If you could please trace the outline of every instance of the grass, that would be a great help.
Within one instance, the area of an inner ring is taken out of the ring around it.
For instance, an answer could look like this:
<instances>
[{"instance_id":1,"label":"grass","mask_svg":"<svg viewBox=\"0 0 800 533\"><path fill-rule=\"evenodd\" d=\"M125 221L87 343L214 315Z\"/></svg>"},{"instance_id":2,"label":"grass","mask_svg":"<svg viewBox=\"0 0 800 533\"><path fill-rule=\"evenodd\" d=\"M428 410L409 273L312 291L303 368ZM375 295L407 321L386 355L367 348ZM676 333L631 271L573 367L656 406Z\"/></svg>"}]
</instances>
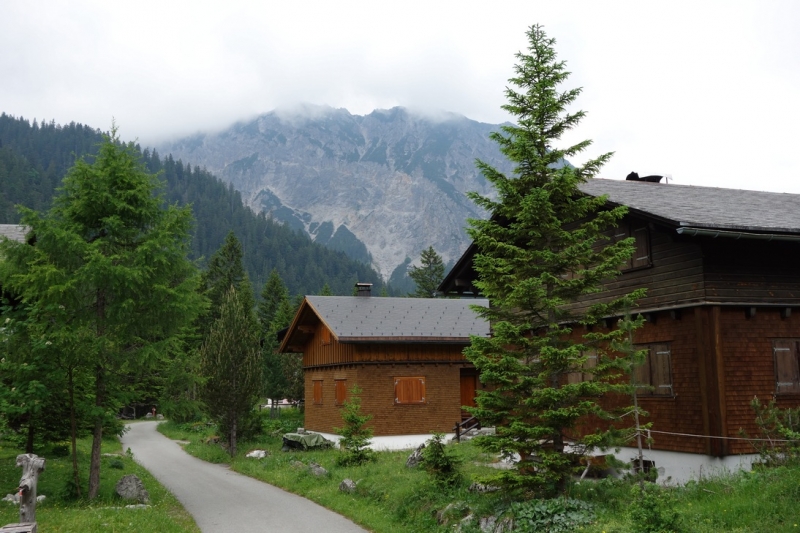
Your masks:
<instances>
[{"instance_id":1,"label":"grass","mask_svg":"<svg viewBox=\"0 0 800 533\"><path fill-rule=\"evenodd\" d=\"M507 512L512 502L497 493L477 494L467 490L472 480L496 472L485 464L493 460L470 443L448 447L463 461L464 480L452 488L436 485L430 476L420 468L410 469L404 466L409 452L379 452L376 461L359 467L342 467L335 464L339 450L282 452L280 435L302 425L302 419L293 412L283 414L280 420L265 420L266 435L255 441L239 443L240 453L232 459L219 445L202 443L214 428L206 425L182 426L168 422L160 425L159 430L170 438L190 441L185 450L200 458L213 462L230 464L233 470L267 482L308 498L349 518L367 529L377 532L427 532L451 530L454 523L471 512L478 516ZM784 467L743 472L690 483L683 487L654 487L656 511L676 511L681 525L679 531L702 533L720 532L753 533L800 532L800 467ZM584 480L571 486L568 496L593 504L595 516L592 524L578 529L590 533L641 533L643 525L632 523L629 511L636 504L637 486L627 479ZM345 477L359 482L354 494L346 494L337 489ZM447 526L438 524L436 514L452 503L457 503L450 513ZM321 478L315 477L306 466L311 462L321 464L330 474ZM269 450L270 455L260 460L246 458L245 454L255 448Z\"/></svg>"},{"instance_id":2,"label":"grass","mask_svg":"<svg viewBox=\"0 0 800 533\"><path fill-rule=\"evenodd\" d=\"M47 532L82 533L89 531L132 532L147 532L154 531L170 533L200 532L194 521L175 498L146 471L123 453L118 439L113 437L103 441L103 453L119 453L119 457L103 457L101 467L101 483L98 498L92 501L70 499L65 494L65 489L72 476L71 457L59 457L64 444L35 449L36 454L46 459L45 469L40 476L36 494L46 496L45 500L36 506L36 517L39 531ZM126 509L125 504L130 504L117 496L114 489L118 480L126 474L137 474L150 494L150 507L142 509ZM2 496L13 492L21 477L21 469L15 466L16 456L24 451L7 442L0 442L0 491ZM91 438L78 441L78 457L84 496L86 489ZM0 525L19 522L19 507L8 502L0 502Z\"/></svg>"}]
</instances>

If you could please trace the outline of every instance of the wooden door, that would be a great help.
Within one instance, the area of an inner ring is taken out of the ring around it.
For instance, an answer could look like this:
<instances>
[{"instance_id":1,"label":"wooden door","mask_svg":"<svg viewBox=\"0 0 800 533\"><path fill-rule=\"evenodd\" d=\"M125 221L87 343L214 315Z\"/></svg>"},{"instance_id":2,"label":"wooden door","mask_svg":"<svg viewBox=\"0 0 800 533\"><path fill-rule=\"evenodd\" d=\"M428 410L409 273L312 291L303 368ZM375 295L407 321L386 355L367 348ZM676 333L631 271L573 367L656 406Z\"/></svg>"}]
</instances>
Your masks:
<instances>
[{"instance_id":1,"label":"wooden door","mask_svg":"<svg viewBox=\"0 0 800 533\"><path fill-rule=\"evenodd\" d=\"M462 370L460 377L460 390L461 406L476 407L475 399L476 393L477 376L474 371L466 371ZM471 417L471 414L462 409L461 414L462 421Z\"/></svg>"}]
</instances>

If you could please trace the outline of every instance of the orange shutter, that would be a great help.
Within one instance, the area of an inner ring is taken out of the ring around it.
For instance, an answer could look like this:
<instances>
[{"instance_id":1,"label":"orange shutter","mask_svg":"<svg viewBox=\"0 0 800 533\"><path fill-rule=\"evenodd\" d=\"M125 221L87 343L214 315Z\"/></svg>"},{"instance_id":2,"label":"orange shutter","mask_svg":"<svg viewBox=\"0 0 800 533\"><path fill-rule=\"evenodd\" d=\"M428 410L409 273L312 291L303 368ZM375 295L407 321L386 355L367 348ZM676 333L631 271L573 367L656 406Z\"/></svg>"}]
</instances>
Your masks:
<instances>
[{"instance_id":1,"label":"orange shutter","mask_svg":"<svg viewBox=\"0 0 800 533\"><path fill-rule=\"evenodd\" d=\"M323 402L322 389L323 380L313 380L313 403L320 406Z\"/></svg>"},{"instance_id":2,"label":"orange shutter","mask_svg":"<svg viewBox=\"0 0 800 533\"><path fill-rule=\"evenodd\" d=\"M800 346L800 342L792 340L773 340L773 350L775 363L776 389L776 393L800 393L800 365L798 365L798 359Z\"/></svg>"},{"instance_id":3,"label":"orange shutter","mask_svg":"<svg viewBox=\"0 0 800 533\"><path fill-rule=\"evenodd\" d=\"M422 404L426 403L425 378L416 376L417 377L395 377L395 404Z\"/></svg>"},{"instance_id":4,"label":"orange shutter","mask_svg":"<svg viewBox=\"0 0 800 533\"><path fill-rule=\"evenodd\" d=\"M345 402L347 395L347 383L346 379L336 379L335 382L335 405L341 405Z\"/></svg>"}]
</instances>

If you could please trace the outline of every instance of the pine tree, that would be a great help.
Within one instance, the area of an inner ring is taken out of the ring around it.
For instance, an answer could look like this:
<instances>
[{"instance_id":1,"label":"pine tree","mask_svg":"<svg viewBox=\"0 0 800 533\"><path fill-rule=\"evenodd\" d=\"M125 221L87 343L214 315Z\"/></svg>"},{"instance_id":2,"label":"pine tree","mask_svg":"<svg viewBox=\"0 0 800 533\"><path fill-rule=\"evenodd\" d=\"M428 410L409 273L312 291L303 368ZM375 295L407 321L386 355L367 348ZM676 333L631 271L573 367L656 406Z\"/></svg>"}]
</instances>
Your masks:
<instances>
[{"instance_id":1,"label":"pine tree","mask_svg":"<svg viewBox=\"0 0 800 533\"><path fill-rule=\"evenodd\" d=\"M263 369L263 377L265 385L265 396L273 400L280 399L287 397L288 384L285 369L285 355L277 353L278 343L277 336L279 331L287 327L293 318L293 311L288 292L277 270L273 270L270 275L261 292L261 300L258 306L258 314L262 335Z\"/></svg>"},{"instance_id":2,"label":"pine tree","mask_svg":"<svg viewBox=\"0 0 800 533\"><path fill-rule=\"evenodd\" d=\"M437 288L441 283L444 277L444 264L441 257L431 245L421 252L420 266L411 266L408 272L409 276L416 284L416 291L410 296L421 298L430 298L435 296Z\"/></svg>"},{"instance_id":3,"label":"pine tree","mask_svg":"<svg viewBox=\"0 0 800 533\"><path fill-rule=\"evenodd\" d=\"M207 377L202 394L208 411L213 420L217 422L228 440L230 456L235 456L238 438L243 425L256 404L262 388L262 378L258 325L253 309L248 303L249 286L237 289L232 285L223 296L219 309L219 316L214 322L207 337L200 350L203 374Z\"/></svg>"},{"instance_id":4,"label":"pine tree","mask_svg":"<svg viewBox=\"0 0 800 533\"><path fill-rule=\"evenodd\" d=\"M251 310L255 304L249 279L242 262L243 253L241 244L232 230L227 235L223 244L212 256L209 262L207 270L203 273L202 283L210 302L210 316L211 322L219 317L219 311L224 296L232 286L242 293L239 297ZM248 291L243 290L246 285Z\"/></svg>"},{"instance_id":5,"label":"pine tree","mask_svg":"<svg viewBox=\"0 0 800 533\"><path fill-rule=\"evenodd\" d=\"M189 208L164 207L158 191L161 184L157 177L145 171L132 144L121 144L114 128L103 143L93 164L80 159L68 173L52 208L45 215L22 209L22 221L36 238L35 247L19 243L4 243L5 269L3 284L22 296L29 306L30 316L35 317L37 335L50 335L52 344L69 354L69 368L88 370L92 377L92 416L93 431L88 494L90 499L97 496L100 480L100 450L104 427L138 385L128 377L150 368L158 367L167 353L175 347L181 333L197 315L202 305L196 269L187 257L192 218Z\"/></svg>"},{"instance_id":6,"label":"pine tree","mask_svg":"<svg viewBox=\"0 0 800 533\"><path fill-rule=\"evenodd\" d=\"M479 438L479 444L489 451L520 454L515 469L500 473L495 480L508 488L545 495L562 492L573 469L566 439L579 451L602 444L608 433L599 431L580 437L573 429L590 415L607 416L597 401L606 393L629 389L620 379L622 363L603 354L603 346L618 334L585 333L579 337L572 328L591 325L625 303L621 300L593 306L586 312L574 312L570 305L583 295L598 291L601 281L617 275L619 265L633 253L630 239L610 245L603 232L614 227L625 213L624 208L605 208L605 199L581 195L578 185L594 176L612 154L604 154L577 167L564 163L590 146L589 140L562 148L556 142L583 119L584 111L566 111L581 92L580 88L559 92L559 87L569 76L563 61L557 61L553 40L537 25L528 30L529 53L518 53L515 74L506 90L508 103L502 107L517 118L517 125L506 125L492 137L515 166L513 175L505 175L480 160L477 167L494 186L497 197L484 197L472 192L471 198L492 215L489 220L470 220L469 233L478 249L473 263L479 279L474 283L492 306L475 310L492 323L492 338L473 338L464 355L475 365L488 388L479 393L472 413L485 424L497 425L496 435ZM584 366L589 350L598 350L598 362L592 379L570 384L567 375Z\"/></svg>"}]
</instances>

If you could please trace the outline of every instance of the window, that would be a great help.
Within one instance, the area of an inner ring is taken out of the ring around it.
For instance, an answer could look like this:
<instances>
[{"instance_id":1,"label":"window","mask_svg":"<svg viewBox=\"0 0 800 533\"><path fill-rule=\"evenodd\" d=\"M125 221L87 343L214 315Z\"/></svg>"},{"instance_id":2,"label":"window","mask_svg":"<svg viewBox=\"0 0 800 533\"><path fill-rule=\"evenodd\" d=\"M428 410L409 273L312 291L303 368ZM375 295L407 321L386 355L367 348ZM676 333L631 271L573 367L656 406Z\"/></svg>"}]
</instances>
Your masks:
<instances>
[{"instance_id":1,"label":"window","mask_svg":"<svg viewBox=\"0 0 800 533\"><path fill-rule=\"evenodd\" d=\"M322 388L323 380L313 380L313 404L317 405L321 405L323 403Z\"/></svg>"},{"instance_id":2,"label":"window","mask_svg":"<svg viewBox=\"0 0 800 533\"><path fill-rule=\"evenodd\" d=\"M776 390L776 394L800 393L800 340L796 339L777 339L773 341L773 351L775 366Z\"/></svg>"},{"instance_id":3,"label":"window","mask_svg":"<svg viewBox=\"0 0 800 533\"><path fill-rule=\"evenodd\" d=\"M331 343L331 333L329 329L323 325L321 334L322 342L323 346Z\"/></svg>"},{"instance_id":4,"label":"window","mask_svg":"<svg viewBox=\"0 0 800 533\"><path fill-rule=\"evenodd\" d=\"M395 396L395 405L408 404L426 404L425 377L398 377L394 378Z\"/></svg>"},{"instance_id":5,"label":"window","mask_svg":"<svg viewBox=\"0 0 800 533\"><path fill-rule=\"evenodd\" d=\"M650 251L649 234L647 226L642 224L632 224L622 223L614 232L613 241L616 242L630 237L634 238L634 253L626 262L621 265L620 270L624 272L630 270L648 267L652 265Z\"/></svg>"},{"instance_id":6,"label":"window","mask_svg":"<svg viewBox=\"0 0 800 533\"><path fill-rule=\"evenodd\" d=\"M335 405L339 406L343 404L347 397L347 379L334 379L335 389Z\"/></svg>"},{"instance_id":7,"label":"window","mask_svg":"<svg viewBox=\"0 0 800 533\"><path fill-rule=\"evenodd\" d=\"M671 369L671 352L669 344L652 344L645 346L637 346L637 349L649 349L646 358L642 365L638 366L634 370L635 383L637 388L637 395L642 396L673 396Z\"/></svg>"},{"instance_id":8,"label":"window","mask_svg":"<svg viewBox=\"0 0 800 533\"><path fill-rule=\"evenodd\" d=\"M581 371L572 372L567 375L567 382L571 384L587 381L591 381L593 378L593 374L591 373L591 369L597 366L597 351L593 349L583 353L586 358L581 368Z\"/></svg>"}]
</instances>

